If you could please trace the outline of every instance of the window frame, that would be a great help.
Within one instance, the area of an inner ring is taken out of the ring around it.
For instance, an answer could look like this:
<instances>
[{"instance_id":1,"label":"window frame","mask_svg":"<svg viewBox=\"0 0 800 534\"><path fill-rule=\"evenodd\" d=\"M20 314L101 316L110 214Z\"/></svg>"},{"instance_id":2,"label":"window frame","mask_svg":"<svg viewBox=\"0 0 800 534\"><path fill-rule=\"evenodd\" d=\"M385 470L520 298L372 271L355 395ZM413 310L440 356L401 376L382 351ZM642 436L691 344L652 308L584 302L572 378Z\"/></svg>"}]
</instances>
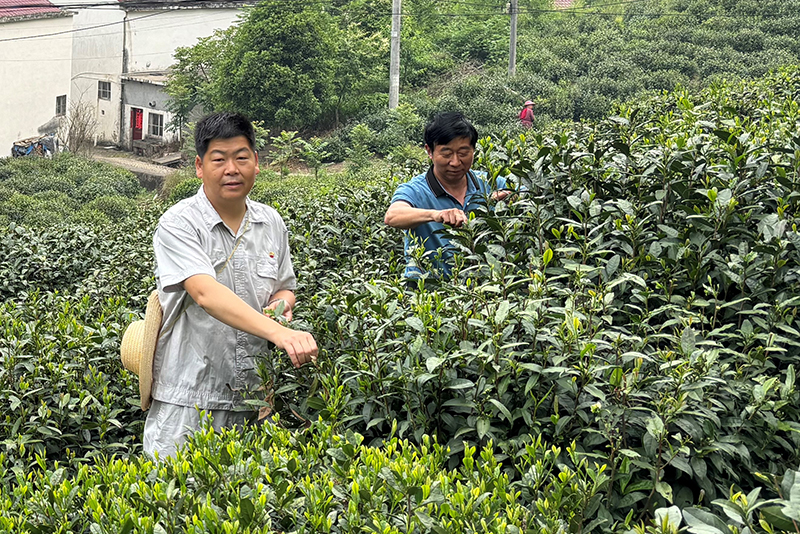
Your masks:
<instances>
[{"instance_id":1,"label":"window frame","mask_svg":"<svg viewBox=\"0 0 800 534\"><path fill-rule=\"evenodd\" d=\"M111 82L107 81L100 80L98 83L98 99L110 101L111 99Z\"/></svg>"},{"instance_id":2,"label":"window frame","mask_svg":"<svg viewBox=\"0 0 800 534\"><path fill-rule=\"evenodd\" d=\"M56 105L55 116L65 116L67 112L67 95L57 95L56 98Z\"/></svg>"},{"instance_id":3,"label":"window frame","mask_svg":"<svg viewBox=\"0 0 800 534\"><path fill-rule=\"evenodd\" d=\"M148 135L159 138L163 138L164 134L164 115L159 113L148 112Z\"/></svg>"}]
</instances>

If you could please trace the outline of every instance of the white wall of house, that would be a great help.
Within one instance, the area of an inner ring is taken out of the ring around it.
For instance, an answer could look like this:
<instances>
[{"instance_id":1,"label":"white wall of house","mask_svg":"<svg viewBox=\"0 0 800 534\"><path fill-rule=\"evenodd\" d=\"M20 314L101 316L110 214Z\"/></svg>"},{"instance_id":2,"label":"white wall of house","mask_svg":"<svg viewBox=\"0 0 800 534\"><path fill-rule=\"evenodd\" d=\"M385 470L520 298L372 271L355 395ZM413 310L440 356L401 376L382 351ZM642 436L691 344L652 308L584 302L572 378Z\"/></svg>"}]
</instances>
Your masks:
<instances>
[{"instance_id":1,"label":"white wall of house","mask_svg":"<svg viewBox=\"0 0 800 534\"><path fill-rule=\"evenodd\" d=\"M125 13L117 6L100 6L87 9L75 6L82 3L96 3L96 0L57 0L53 3L67 2L76 13L73 19L75 32L73 37L72 56L71 91L73 101L80 101L89 104L94 113L97 126L96 131L96 141L101 142L118 143L121 117L120 79L123 63L123 21ZM103 92L108 99L100 98L100 81L110 85L110 94Z\"/></svg>"},{"instance_id":2,"label":"white wall of house","mask_svg":"<svg viewBox=\"0 0 800 534\"><path fill-rule=\"evenodd\" d=\"M172 141L179 135L170 129L169 125L173 117L167 110L167 96L161 83L151 83L132 80L124 80L125 88L123 105L125 110L125 128L123 136L123 143L126 148L131 148L132 135L131 112L134 108L143 109L143 120L142 137L167 143Z\"/></svg>"},{"instance_id":3,"label":"white wall of house","mask_svg":"<svg viewBox=\"0 0 800 534\"><path fill-rule=\"evenodd\" d=\"M231 8L193 8L152 11L132 11L127 14L125 46L128 54L128 72L136 72L164 70L174 63L173 55L176 48L196 45L199 38L211 36L215 30L227 28L237 22L240 10Z\"/></svg>"},{"instance_id":4,"label":"white wall of house","mask_svg":"<svg viewBox=\"0 0 800 534\"><path fill-rule=\"evenodd\" d=\"M223 30L239 22L240 8L184 8L178 9L140 11L129 11L125 23L125 45L127 70L127 74L162 72L168 70L175 62L174 53L177 48L193 46L202 38L213 35L216 30ZM122 146L130 147L131 118L130 107L139 107L145 111L145 134L148 134L148 119L150 113L163 114L165 128L164 141L167 142L175 138L177 134L169 130L172 116L167 110L167 97L163 86L138 86L135 82L125 81Z\"/></svg>"},{"instance_id":5,"label":"white wall of house","mask_svg":"<svg viewBox=\"0 0 800 534\"><path fill-rule=\"evenodd\" d=\"M13 142L25 138L39 135L39 127L53 120L56 114L56 100L58 96L66 96L67 108L70 102L70 89L72 44L73 34L68 31L72 29L72 16L53 17L0 23L0 157L9 156ZM67 31L60 35L28 39L21 38Z\"/></svg>"},{"instance_id":6,"label":"white wall of house","mask_svg":"<svg viewBox=\"0 0 800 534\"><path fill-rule=\"evenodd\" d=\"M130 146L130 104L123 94L122 73L165 71L173 64L175 48L195 45L198 39L237 23L241 10L236 8L206 8L172 9L127 12L118 5L87 7L83 8L76 4L96 4L96 0L54 0L53 5L68 5L75 16L0 23L0 156L9 155L13 141L39 134L38 127L54 119L57 95L67 95L67 109L79 101L87 103L94 114L97 125L96 140L114 143L126 147ZM158 87L159 96L156 111L163 112L167 121L172 119L167 112L163 87ZM66 33L45 38L13 41L6 39L59 32ZM110 88L109 99L101 98L100 81L105 89Z\"/></svg>"},{"instance_id":7,"label":"white wall of house","mask_svg":"<svg viewBox=\"0 0 800 534\"><path fill-rule=\"evenodd\" d=\"M128 128L125 133L124 141L126 149L130 149L131 138L130 121L132 109L136 108L143 109L143 138L150 140L159 140L163 143L168 143L176 141L177 137L177 133L169 130L168 125L172 119L172 115L168 111L156 109L152 109L135 105L125 104L126 122ZM160 116L159 120L153 116Z\"/></svg>"}]
</instances>

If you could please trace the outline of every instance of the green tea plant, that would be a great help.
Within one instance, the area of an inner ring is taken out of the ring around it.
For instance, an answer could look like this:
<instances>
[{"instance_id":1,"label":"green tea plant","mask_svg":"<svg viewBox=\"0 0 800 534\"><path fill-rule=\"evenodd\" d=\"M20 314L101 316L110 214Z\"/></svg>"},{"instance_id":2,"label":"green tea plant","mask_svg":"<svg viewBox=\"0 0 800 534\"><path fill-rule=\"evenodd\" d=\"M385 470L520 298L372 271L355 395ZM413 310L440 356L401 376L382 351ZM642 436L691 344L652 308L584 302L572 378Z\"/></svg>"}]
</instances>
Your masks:
<instances>
[{"instance_id":1,"label":"green tea plant","mask_svg":"<svg viewBox=\"0 0 800 534\"><path fill-rule=\"evenodd\" d=\"M0 214L7 222L38 228L55 226L68 219L78 223L88 223L94 226L102 226L111 221L118 222L134 213L134 199L143 194L144 190L133 173L104 163L100 163L68 153L62 153L51 159L14 158L0 160Z\"/></svg>"},{"instance_id":2,"label":"green tea plant","mask_svg":"<svg viewBox=\"0 0 800 534\"><path fill-rule=\"evenodd\" d=\"M271 425L220 434L205 429L174 459L157 465L137 455L143 414L135 407L136 382L118 363L119 334L141 314L153 285L152 230L165 205L148 201L115 226L98 229L69 223L47 231L10 223L0 230L2 397L9 409L0 425L0 526L14 532L71 531L520 532L797 532L797 469L800 462L800 395L796 382L798 346L798 179L800 143L796 133L800 71L788 68L754 84L718 84L699 95L683 90L620 107L605 121L481 140L476 165L490 177L507 176L514 194L500 203L487 199L462 228L446 230L457 250L452 280L425 279L412 288L404 282L401 236L381 220L394 189L406 177L377 166L354 175L262 181L251 195L276 207L288 224L298 282L294 327L312 331L322 351L317 363L295 370L279 352L259 359L265 397L252 403L276 418Z\"/></svg>"},{"instance_id":3,"label":"green tea plant","mask_svg":"<svg viewBox=\"0 0 800 534\"><path fill-rule=\"evenodd\" d=\"M790 131L799 112L795 101L773 101L774 87L797 84L797 71L786 71L743 93L746 104L760 110L743 119L733 99L740 87L717 86L699 99L719 105L696 106L685 92L659 98L593 126L586 124L558 136L537 135L483 142L479 162L494 176L505 174L524 187L513 201L490 206L450 236L461 252L453 282L427 282L411 293L396 279L362 275L375 260L358 256L358 247L341 250L350 237L341 224L315 232L328 241L325 268L352 273L344 279L329 275L314 298L317 314L297 314L311 324L330 359L323 359L312 409L327 405L319 414L358 430L377 444L396 419L400 436L434 435L456 455L466 446L494 441L509 457L525 446L530 431L564 445L578 440L581 453L608 465L604 500L594 512L609 523L650 517L657 507L711 502L734 486L753 488L759 483L755 471L782 472L798 463L798 418L794 360L797 353L795 217L796 139L773 133ZM376 237L374 215L360 233ZM379 204L365 212L383 213ZM383 190L384 206L392 187Z\"/></svg>"},{"instance_id":4,"label":"green tea plant","mask_svg":"<svg viewBox=\"0 0 800 534\"><path fill-rule=\"evenodd\" d=\"M364 531L445 533L473 532L562 532L570 522L579 529L582 504L595 500L597 469L581 461L576 468L554 465L560 451L539 440L529 446L520 459L530 472L523 483L512 483L490 448L465 450L458 468L445 469L447 450L426 436L418 446L390 434L382 447L367 447L358 433L335 434L333 427L319 423L302 432L292 432L270 423L242 431L237 429L216 433L208 426L194 436L175 457L156 464L142 457L112 460L99 457L95 466L81 466L73 475L58 465L25 476L18 473L13 484L3 486L0 526L14 532L38 532L44 529L105 532L166 532L182 530L189 532L273 532L278 531L355 533ZM5 469L5 458L0 453L0 461Z\"/></svg>"}]
</instances>

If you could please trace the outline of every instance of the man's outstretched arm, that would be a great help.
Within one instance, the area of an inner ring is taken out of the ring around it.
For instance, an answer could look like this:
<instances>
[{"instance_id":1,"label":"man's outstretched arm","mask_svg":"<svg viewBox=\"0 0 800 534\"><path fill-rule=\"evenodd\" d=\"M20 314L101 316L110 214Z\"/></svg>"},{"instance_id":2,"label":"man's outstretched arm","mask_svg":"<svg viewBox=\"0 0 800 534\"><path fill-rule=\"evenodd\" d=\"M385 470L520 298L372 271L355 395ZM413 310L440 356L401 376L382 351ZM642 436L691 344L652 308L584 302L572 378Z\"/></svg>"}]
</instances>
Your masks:
<instances>
[{"instance_id":1,"label":"man's outstretched arm","mask_svg":"<svg viewBox=\"0 0 800 534\"><path fill-rule=\"evenodd\" d=\"M316 358L318 350L315 339L309 333L290 329L252 308L228 288L207 274L197 274L183 281L183 287L197 304L210 315L227 325L270 341L280 349L286 350L296 368Z\"/></svg>"},{"instance_id":2,"label":"man's outstretched arm","mask_svg":"<svg viewBox=\"0 0 800 534\"><path fill-rule=\"evenodd\" d=\"M404 201L394 201L387 210L384 221L388 226L401 229L412 229L429 222L435 222L458 227L467 221L467 215L461 210L456 208L444 210L440 210L416 208Z\"/></svg>"}]
</instances>

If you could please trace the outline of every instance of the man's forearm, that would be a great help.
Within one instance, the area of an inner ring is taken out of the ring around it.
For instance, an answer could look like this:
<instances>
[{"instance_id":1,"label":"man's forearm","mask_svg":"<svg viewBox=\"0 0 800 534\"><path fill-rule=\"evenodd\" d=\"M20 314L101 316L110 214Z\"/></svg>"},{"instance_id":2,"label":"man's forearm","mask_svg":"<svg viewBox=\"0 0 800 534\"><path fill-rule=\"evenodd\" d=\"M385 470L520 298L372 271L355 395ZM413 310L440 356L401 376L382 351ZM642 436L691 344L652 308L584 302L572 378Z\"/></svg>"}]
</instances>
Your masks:
<instances>
[{"instance_id":1,"label":"man's forearm","mask_svg":"<svg viewBox=\"0 0 800 534\"><path fill-rule=\"evenodd\" d=\"M385 223L389 226L400 229L412 229L429 222L435 222L437 210L416 208L409 205L399 205L393 204L387 211L385 217Z\"/></svg>"},{"instance_id":2,"label":"man's forearm","mask_svg":"<svg viewBox=\"0 0 800 534\"><path fill-rule=\"evenodd\" d=\"M281 330L285 328L272 319L249 306L227 287L221 284L209 275L197 275L191 277L184 282L184 288L198 305L213 317L227 325L275 343ZM292 307L295 302L292 294Z\"/></svg>"}]
</instances>

